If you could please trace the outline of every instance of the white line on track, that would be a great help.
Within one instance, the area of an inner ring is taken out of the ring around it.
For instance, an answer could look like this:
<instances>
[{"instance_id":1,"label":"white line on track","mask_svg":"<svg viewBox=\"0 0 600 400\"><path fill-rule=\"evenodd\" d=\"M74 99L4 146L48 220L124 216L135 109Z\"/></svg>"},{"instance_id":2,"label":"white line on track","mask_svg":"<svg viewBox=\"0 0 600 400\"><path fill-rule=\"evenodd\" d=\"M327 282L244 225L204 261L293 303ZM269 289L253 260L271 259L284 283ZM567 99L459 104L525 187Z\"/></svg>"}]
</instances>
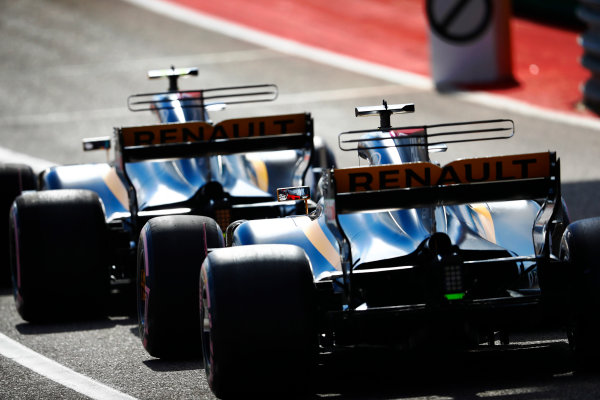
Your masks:
<instances>
[{"instance_id":1,"label":"white line on track","mask_svg":"<svg viewBox=\"0 0 600 400\"><path fill-rule=\"evenodd\" d=\"M129 72L133 70L143 70L148 68L148 66L165 65L177 65L188 64L192 61L195 66L244 62L279 58L285 56L277 53L267 48L256 49L196 54L189 54L177 56L127 59L112 61L49 66L44 69L44 73L49 76L63 76L71 78L82 76L88 76L96 71L107 72ZM11 73L18 74L20 70L14 69L13 71L5 70L7 76L11 76Z\"/></svg>"},{"instance_id":2,"label":"white line on track","mask_svg":"<svg viewBox=\"0 0 600 400\"><path fill-rule=\"evenodd\" d=\"M191 9L161 0L122 0L132 4L192 25L287 54L305 58L323 64L407 86L416 89L433 90L433 83L429 77L424 76L365 61L300 43L263 32ZM471 103L480 104L497 109L585 128L600 129L600 120L573 115L563 112L547 109L503 96L480 92L457 92L450 94L445 94Z\"/></svg>"},{"instance_id":3,"label":"white line on track","mask_svg":"<svg viewBox=\"0 0 600 400\"><path fill-rule=\"evenodd\" d=\"M132 396L122 393L112 388L90 378L76 372L42 355L41 355L0 333L0 354L37 373L77 392L93 399L122 400L136 400Z\"/></svg>"},{"instance_id":4,"label":"white line on track","mask_svg":"<svg viewBox=\"0 0 600 400\"><path fill-rule=\"evenodd\" d=\"M341 100L356 99L366 97L375 97L396 94L406 93L409 89L398 85L385 85L381 86L374 86L347 88L319 91L281 94L277 101L277 105L284 104L291 104L312 103Z\"/></svg>"},{"instance_id":5,"label":"white line on track","mask_svg":"<svg viewBox=\"0 0 600 400\"><path fill-rule=\"evenodd\" d=\"M518 397L524 396L528 395L528 397L544 397L548 396L548 387L516 387L512 388L508 388L500 390L492 390L476 393L476 398L491 398Z\"/></svg>"},{"instance_id":6,"label":"white line on track","mask_svg":"<svg viewBox=\"0 0 600 400\"><path fill-rule=\"evenodd\" d=\"M72 122L120 118L124 118L132 114L125 107L117 108L62 112L39 114L0 116L0 126L20 126L47 125L53 123L68 123ZM277 105L310 103L381 96L392 94L405 93L411 89L398 85L382 85L378 86L357 87L318 91L280 94L278 98ZM1 147L0 149L0 159L2 159ZM252 107L255 105L251 104L247 107Z\"/></svg>"},{"instance_id":7,"label":"white line on track","mask_svg":"<svg viewBox=\"0 0 600 400\"><path fill-rule=\"evenodd\" d=\"M43 125L55 123L67 123L79 121L87 121L119 118L123 118L131 115L131 112L125 107L114 108L61 112L57 112L41 114L17 115L12 115L0 116L0 126L16 126Z\"/></svg>"}]
</instances>

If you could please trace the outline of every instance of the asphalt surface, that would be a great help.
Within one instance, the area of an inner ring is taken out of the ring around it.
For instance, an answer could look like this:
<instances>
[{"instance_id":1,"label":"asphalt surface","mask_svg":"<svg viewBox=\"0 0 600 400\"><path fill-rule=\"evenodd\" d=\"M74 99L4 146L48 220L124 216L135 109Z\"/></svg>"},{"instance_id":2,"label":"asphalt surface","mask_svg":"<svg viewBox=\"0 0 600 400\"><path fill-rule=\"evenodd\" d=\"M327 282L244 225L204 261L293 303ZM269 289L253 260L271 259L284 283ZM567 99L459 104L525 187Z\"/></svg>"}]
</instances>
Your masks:
<instances>
[{"instance_id":1,"label":"asphalt surface","mask_svg":"<svg viewBox=\"0 0 600 400\"><path fill-rule=\"evenodd\" d=\"M146 81L145 70L171 66L199 66L201 76L180 82L183 89L275 82L281 90L277 102L234 108L212 117L217 121L222 118L309 111L315 119L315 130L336 150L339 131L375 127L378 122L370 118L354 118L354 106L379 105L384 97L390 103L415 102L417 113L393 117L397 126L493 118L513 118L518 131L512 140L455 146L439 160L444 161L458 157L552 150L562 159L563 190L573 219L599 215L600 169L598 162L600 130L589 124L535 116L466 99L457 94L440 94L428 88L417 89L277 52L161 16L118 0L93 1L89 0L0 0L0 155L5 161L28 160L38 169L45 165L105 161L105 153L82 153L81 138L111 135L113 127L152 123L151 116L127 111L126 100L130 94L165 90L166 82ZM540 335L528 333L516 337L515 345L466 353L413 358L396 352L347 354L325 358L314 379L316 396L344 399L565 399L599 398L598 374L575 374L566 342L560 332L547 331ZM0 292L0 333L71 369L126 394L142 399L187 398L212 398L205 379L201 361L168 362L154 359L145 353L137 335L136 321L129 316L126 307L116 307L108 320L42 325L27 324L17 316L9 290ZM87 398L82 394L34 372L0 354L0 399ZM336 151L340 167L359 163L355 155Z\"/></svg>"}]
</instances>

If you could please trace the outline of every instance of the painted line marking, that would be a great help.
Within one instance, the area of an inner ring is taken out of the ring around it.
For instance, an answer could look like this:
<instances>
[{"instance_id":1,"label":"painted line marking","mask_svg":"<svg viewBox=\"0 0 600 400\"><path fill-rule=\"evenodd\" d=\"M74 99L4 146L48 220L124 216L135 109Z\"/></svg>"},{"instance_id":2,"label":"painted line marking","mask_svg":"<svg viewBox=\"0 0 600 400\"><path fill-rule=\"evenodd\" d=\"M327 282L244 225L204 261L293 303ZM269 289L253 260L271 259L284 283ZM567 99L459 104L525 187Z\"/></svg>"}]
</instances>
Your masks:
<instances>
[{"instance_id":1,"label":"painted line marking","mask_svg":"<svg viewBox=\"0 0 600 400\"><path fill-rule=\"evenodd\" d=\"M135 398L76 372L26 347L1 333L0 334L0 354L13 361L55 382L93 399L128 400L135 400Z\"/></svg>"},{"instance_id":2,"label":"painted line marking","mask_svg":"<svg viewBox=\"0 0 600 400\"><path fill-rule=\"evenodd\" d=\"M373 63L367 62L351 57L314 47L266 33L204 13L171 3L159 0L122 0L153 12L200 28L213 31L223 35L254 44L263 48L269 48L278 52L311 60L323 64L329 65L385 80L411 87L421 89L433 89L433 82L427 77L413 73L399 70Z\"/></svg>"},{"instance_id":3,"label":"painted line marking","mask_svg":"<svg viewBox=\"0 0 600 400\"><path fill-rule=\"evenodd\" d=\"M285 104L298 104L307 103L312 104L321 102L354 99L368 97L376 97L394 94L400 94L407 93L410 89L397 85L384 85L380 86L373 86L348 88L320 91L281 94L276 101L276 105Z\"/></svg>"},{"instance_id":4,"label":"painted line marking","mask_svg":"<svg viewBox=\"0 0 600 400\"><path fill-rule=\"evenodd\" d=\"M300 43L269 34L198 11L161 0L122 0L129 3L151 11L200 28L213 31L217 33L278 51L282 53L304 58L312 61L417 89L433 90L434 86L432 81L429 77L365 61ZM600 129L600 121L592 118L581 117L563 112L532 105L528 103L503 96L482 92L462 92L444 94L463 101L528 116L590 129Z\"/></svg>"},{"instance_id":5,"label":"painted line marking","mask_svg":"<svg viewBox=\"0 0 600 400\"><path fill-rule=\"evenodd\" d=\"M539 398L540 397L546 397L549 393L549 387L524 387L522 388L516 387L512 388L509 388L497 390L490 390L476 393L476 397L480 398L484 398L499 397L499 398L511 396L540 394ZM537 396L531 396L534 397L539 397Z\"/></svg>"},{"instance_id":6,"label":"painted line marking","mask_svg":"<svg viewBox=\"0 0 600 400\"><path fill-rule=\"evenodd\" d=\"M398 85L383 85L381 86L357 87L320 91L279 94L278 98L275 105L283 105L320 102L359 98L366 97L376 97L391 94L405 93L411 89ZM40 114L8 116L0 117L0 126L24 126L47 125L51 123L68 123L72 122L131 117L132 113L124 107L120 108L102 109ZM238 105L238 107L255 107L254 104ZM4 159L0 152L0 159Z\"/></svg>"},{"instance_id":7,"label":"painted line marking","mask_svg":"<svg viewBox=\"0 0 600 400\"><path fill-rule=\"evenodd\" d=\"M282 55L275 53L271 50L266 48L261 49L235 50L224 52L219 52L199 54L189 54L177 56L146 58L108 62L70 64L57 66L49 66L42 72L49 76L63 76L72 78L81 76L85 77L93 74L93 71L112 72L129 72L133 70L143 71L140 75L140 80L144 80L144 73L148 65L187 65L191 63L199 66L203 65L232 63L272 59L282 57ZM22 70L7 70L8 74L15 73L22 73Z\"/></svg>"},{"instance_id":8,"label":"painted line marking","mask_svg":"<svg viewBox=\"0 0 600 400\"><path fill-rule=\"evenodd\" d=\"M5 126L20 126L43 125L54 123L66 123L80 121L87 121L103 119L108 119L130 117L132 113L128 111L124 102L124 106L119 108L101 109L80 111L60 112L41 114L19 115L9 115L0 117L0 125Z\"/></svg>"}]
</instances>

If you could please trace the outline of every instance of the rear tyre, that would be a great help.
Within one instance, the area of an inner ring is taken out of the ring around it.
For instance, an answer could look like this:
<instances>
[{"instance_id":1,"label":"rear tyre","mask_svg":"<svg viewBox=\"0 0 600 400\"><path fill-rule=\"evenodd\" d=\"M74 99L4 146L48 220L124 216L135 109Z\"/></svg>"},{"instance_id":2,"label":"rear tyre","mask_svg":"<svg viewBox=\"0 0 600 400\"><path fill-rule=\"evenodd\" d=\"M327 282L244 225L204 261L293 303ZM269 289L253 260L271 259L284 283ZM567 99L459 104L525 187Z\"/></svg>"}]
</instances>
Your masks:
<instances>
[{"instance_id":1,"label":"rear tyre","mask_svg":"<svg viewBox=\"0 0 600 400\"><path fill-rule=\"evenodd\" d=\"M309 260L301 248L289 245L253 245L216 250L207 256L201 274L201 295L202 341L205 369L211 389L219 398L242 396L254 393L298 393L307 388L308 375L315 360L317 348L316 308L315 289Z\"/></svg>"},{"instance_id":2,"label":"rear tyre","mask_svg":"<svg viewBox=\"0 0 600 400\"><path fill-rule=\"evenodd\" d=\"M600 218L591 218L574 222L567 227L562 237L560 248L560 258L569 264L573 279L569 291L569 315L567 331L570 346L573 351L579 366L587 368L593 367L597 368L600 355L600 261L598 250L598 243L600 243Z\"/></svg>"},{"instance_id":3,"label":"rear tyre","mask_svg":"<svg viewBox=\"0 0 600 400\"><path fill-rule=\"evenodd\" d=\"M200 216L164 216L151 219L145 224L140 234L137 262L137 294L138 328L143 345L150 355L159 358L185 358L201 356L199 305L199 283L200 269L208 248L223 248L223 234L217 223L211 218Z\"/></svg>"},{"instance_id":4,"label":"rear tyre","mask_svg":"<svg viewBox=\"0 0 600 400\"><path fill-rule=\"evenodd\" d=\"M109 286L108 240L103 207L97 193L85 190L53 190L25 193L16 198L11 209L10 228L11 267L15 300L17 309L22 318L31 322L38 322L59 319L78 319L95 317L106 314Z\"/></svg>"},{"instance_id":5,"label":"rear tyre","mask_svg":"<svg viewBox=\"0 0 600 400\"><path fill-rule=\"evenodd\" d=\"M9 211L14 199L24 191L36 189L36 178L34 172L29 166L22 164L0 164L0 186L2 189L0 193L0 212L3 213L0 236L0 242L2 246L0 250L0 287L9 287L11 283L10 261L8 240L9 228Z\"/></svg>"}]
</instances>

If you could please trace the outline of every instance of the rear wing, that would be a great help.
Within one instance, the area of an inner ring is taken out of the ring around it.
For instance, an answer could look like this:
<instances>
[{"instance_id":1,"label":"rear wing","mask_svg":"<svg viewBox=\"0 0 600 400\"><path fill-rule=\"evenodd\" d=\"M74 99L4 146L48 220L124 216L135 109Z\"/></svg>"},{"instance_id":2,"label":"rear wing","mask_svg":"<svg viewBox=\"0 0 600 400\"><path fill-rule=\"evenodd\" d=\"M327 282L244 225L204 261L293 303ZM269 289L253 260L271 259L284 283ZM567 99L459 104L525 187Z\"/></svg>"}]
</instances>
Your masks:
<instances>
[{"instance_id":1,"label":"rear wing","mask_svg":"<svg viewBox=\"0 0 600 400\"><path fill-rule=\"evenodd\" d=\"M225 120L216 124L205 122L191 122L132 127L115 128L117 160L121 163L178 158L191 158L204 156L290 149L308 149L312 152L313 140L313 121L309 113L294 114Z\"/></svg>"},{"instance_id":2,"label":"rear wing","mask_svg":"<svg viewBox=\"0 0 600 400\"><path fill-rule=\"evenodd\" d=\"M331 170L326 173L323 181L325 221L339 245L342 270L347 282L352 274L350 243L341 226L338 216L342 214L400 209L433 207L437 206L507 200L532 199L545 199L532 228L533 243L536 256L550 257L553 246L550 225L562 223L560 188L560 164L553 152L458 160L441 167L428 162L421 162L396 165L385 165Z\"/></svg>"},{"instance_id":3,"label":"rear wing","mask_svg":"<svg viewBox=\"0 0 600 400\"><path fill-rule=\"evenodd\" d=\"M417 208L446 205L506 200L551 198L559 191L559 165L554 152L539 153L458 160L441 167L428 162L422 162L393 165L372 166L342 169L334 169L329 172L330 199L335 201L336 213L345 213L407 208Z\"/></svg>"}]
</instances>

